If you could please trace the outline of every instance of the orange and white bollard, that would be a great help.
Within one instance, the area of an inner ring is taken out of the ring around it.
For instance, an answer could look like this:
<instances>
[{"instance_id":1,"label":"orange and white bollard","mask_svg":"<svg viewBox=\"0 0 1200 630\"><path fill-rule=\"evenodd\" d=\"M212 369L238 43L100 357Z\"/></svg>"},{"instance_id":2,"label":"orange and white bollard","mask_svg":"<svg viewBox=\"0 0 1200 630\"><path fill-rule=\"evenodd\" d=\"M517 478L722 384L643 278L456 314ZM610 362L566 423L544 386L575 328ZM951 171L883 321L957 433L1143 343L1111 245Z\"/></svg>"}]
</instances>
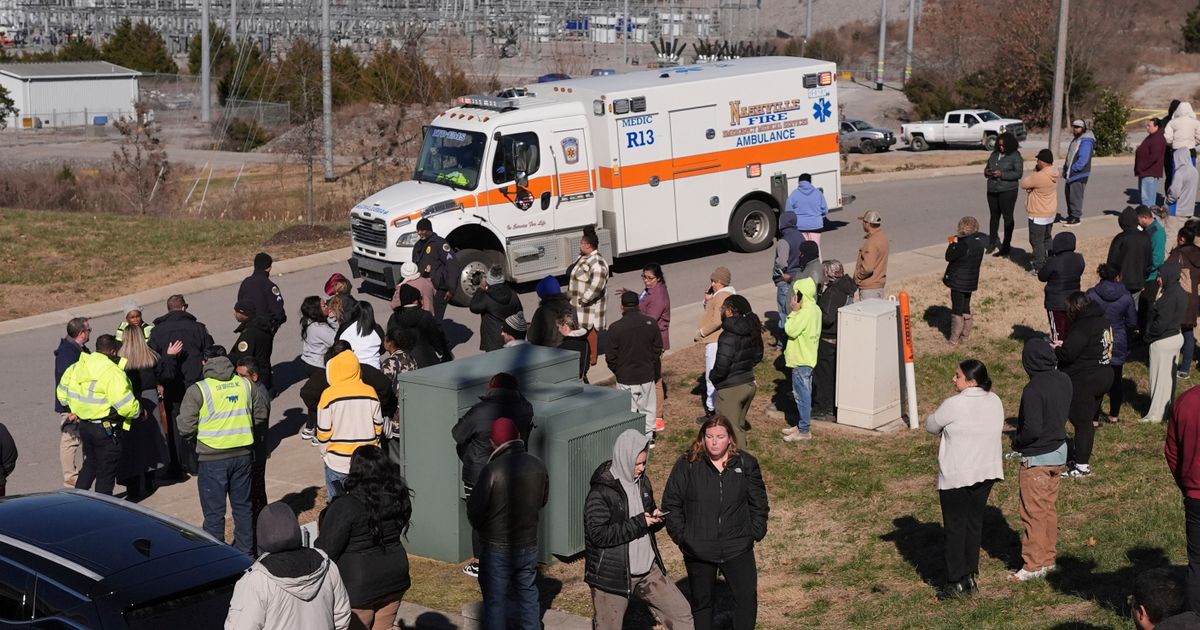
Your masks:
<instances>
[{"instance_id":1,"label":"orange and white bollard","mask_svg":"<svg viewBox=\"0 0 1200 630\"><path fill-rule=\"evenodd\" d=\"M919 425L917 406L914 355L913 332L911 320L909 296L907 292L901 292L899 298L904 357L905 390L907 402L908 421L910 429L917 429Z\"/></svg>"}]
</instances>

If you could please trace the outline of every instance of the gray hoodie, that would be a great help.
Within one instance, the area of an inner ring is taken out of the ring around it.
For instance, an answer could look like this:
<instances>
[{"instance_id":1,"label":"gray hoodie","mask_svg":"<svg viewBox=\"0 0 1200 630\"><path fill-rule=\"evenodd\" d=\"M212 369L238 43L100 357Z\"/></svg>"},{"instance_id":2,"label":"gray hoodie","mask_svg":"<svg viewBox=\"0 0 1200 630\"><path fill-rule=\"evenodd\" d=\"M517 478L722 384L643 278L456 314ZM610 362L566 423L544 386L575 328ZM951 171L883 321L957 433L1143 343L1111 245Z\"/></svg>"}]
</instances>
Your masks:
<instances>
[{"instance_id":1,"label":"gray hoodie","mask_svg":"<svg viewBox=\"0 0 1200 630\"><path fill-rule=\"evenodd\" d=\"M275 554L263 554L259 559L236 584L224 630L327 630L331 628L338 630L349 628L352 613L347 592L337 567L322 551L313 549L299 549Z\"/></svg>"},{"instance_id":2,"label":"gray hoodie","mask_svg":"<svg viewBox=\"0 0 1200 630\"><path fill-rule=\"evenodd\" d=\"M638 456L649 447L649 437L636 429L628 429L618 436L613 448L613 456L610 469L614 477L620 482L628 501L628 513L631 517L645 512L639 484L639 477L633 477ZM629 563L630 573L636 575L644 574L652 568L655 556L649 533L628 543Z\"/></svg>"},{"instance_id":3,"label":"gray hoodie","mask_svg":"<svg viewBox=\"0 0 1200 630\"><path fill-rule=\"evenodd\" d=\"M198 383L188 388L181 403L177 420L178 432L183 438L195 441L199 422L199 415L204 405L200 387ZM270 398L263 387L251 387L252 397L252 413L255 426L255 435L264 436L270 413ZM226 357L215 357L205 361L202 367L202 379L211 378L222 381L227 381L233 378L242 378L234 373L233 363ZM197 441L195 446L199 461L213 461L252 454L252 446L228 449L213 449Z\"/></svg>"}]
</instances>

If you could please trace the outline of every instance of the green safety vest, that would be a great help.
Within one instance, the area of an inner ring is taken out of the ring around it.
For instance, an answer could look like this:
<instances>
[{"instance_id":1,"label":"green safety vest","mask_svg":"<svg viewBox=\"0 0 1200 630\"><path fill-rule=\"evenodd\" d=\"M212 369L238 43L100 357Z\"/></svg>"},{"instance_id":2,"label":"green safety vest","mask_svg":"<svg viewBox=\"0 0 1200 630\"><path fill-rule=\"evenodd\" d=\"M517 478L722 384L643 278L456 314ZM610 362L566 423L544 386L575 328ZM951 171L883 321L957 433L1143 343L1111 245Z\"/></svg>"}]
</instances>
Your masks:
<instances>
[{"instance_id":1,"label":"green safety vest","mask_svg":"<svg viewBox=\"0 0 1200 630\"><path fill-rule=\"evenodd\" d=\"M228 381L206 378L198 382L203 398L203 404L198 426L197 438L200 443L210 448L222 450L250 446L253 442L252 426L253 424L251 383L246 379L236 375Z\"/></svg>"},{"instance_id":2,"label":"green safety vest","mask_svg":"<svg viewBox=\"0 0 1200 630\"><path fill-rule=\"evenodd\" d=\"M124 332L131 326L126 322L121 322L121 323L116 330L115 337L118 341L124 341ZM144 337L148 342L154 325L152 324L144 324L142 327Z\"/></svg>"}]
</instances>

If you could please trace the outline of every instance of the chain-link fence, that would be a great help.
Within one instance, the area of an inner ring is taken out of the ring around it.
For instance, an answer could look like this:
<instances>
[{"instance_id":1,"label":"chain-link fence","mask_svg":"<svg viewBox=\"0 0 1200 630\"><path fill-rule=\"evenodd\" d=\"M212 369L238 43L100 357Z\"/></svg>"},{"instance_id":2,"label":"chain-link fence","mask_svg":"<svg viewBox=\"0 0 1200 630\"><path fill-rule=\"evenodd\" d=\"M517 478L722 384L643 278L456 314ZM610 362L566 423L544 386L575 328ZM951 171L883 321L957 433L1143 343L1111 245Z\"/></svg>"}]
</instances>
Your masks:
<instances>
[{"instance_id":1,"label":"chain-link fence","mask_svg":"<svg viewBox=\"0 0 1200 630\"><path fill-rule=\"evenodd\" d=\"M102 131L120 119L132 119L136 114L132 108L126 110L92 109L85 108L76 110L57 110L33 112L19 111L17 116L8 122L12 130L18 132L30 132L37 131L52 132L62 130L81 130L85 131L96 130Z\"/></svg>"},{"instance_id":2,"label":"chain-link fence","mask_svg":"<svg viewBox=\"0 0 1200 630\"><path fill-rule=\"evenodd\" d=\"M140 98L155 112L156 119L163 125L195 123L200 120L202 107L200 78L192 75L144 74L139 81ZM248 121L253 120L263 127L276 127L288 125L290 120L290 104L236 99L228 99L222 107L217 101L214 81L212 96L211 118L215 121L236 118Z\"/></svg>"}]
</instances>

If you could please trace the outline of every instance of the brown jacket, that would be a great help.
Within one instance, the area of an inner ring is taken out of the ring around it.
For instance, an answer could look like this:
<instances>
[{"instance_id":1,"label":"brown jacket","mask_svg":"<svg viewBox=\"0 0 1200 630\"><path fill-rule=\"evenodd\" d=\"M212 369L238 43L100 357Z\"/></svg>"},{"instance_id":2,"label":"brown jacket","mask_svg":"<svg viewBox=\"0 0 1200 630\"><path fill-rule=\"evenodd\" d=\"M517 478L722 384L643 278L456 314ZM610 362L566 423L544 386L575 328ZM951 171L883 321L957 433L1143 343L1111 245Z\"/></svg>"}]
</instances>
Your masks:
<instances>
[{"instance_id":1,"label":"brown jacket","mask_svg":"<svg viewBox=\"0 0 1200 630\"><path fill-rule=\"evenodd\" d=\"M703 344L716 343L721 333L721 309L726 299L730 296L736 294L736 290L732 287L725 287L715 293L712 297L708 299L704 314L699 327L699 335Z\"/></svg>"},{"instance_id":2,"label":"brown jacket","mask_svg":"<svg viewBox=\"0 0 1200 630\"><path fill-rule=\"evenodd\" d=\"M1059 172L1057 167L1051 166L1034 172L1020 180L1020 185L1027 193L1026 211L1030 218L1046 218L1055 216L1057 212L1057 183Z\"/></svg>"},{"instance_id":3,"label":"brown jacket","mask_svg":"<svg viewBox=\"0 0 1200 630\"><path fill-rule=\"evenodd\" d=\"M889 254L889 240L884 230L880 229L864 236L864 241L860 248L854 274L854 280L860 289L883 289L886 283L888 254Z\"/></svg>"}]
</instances>

